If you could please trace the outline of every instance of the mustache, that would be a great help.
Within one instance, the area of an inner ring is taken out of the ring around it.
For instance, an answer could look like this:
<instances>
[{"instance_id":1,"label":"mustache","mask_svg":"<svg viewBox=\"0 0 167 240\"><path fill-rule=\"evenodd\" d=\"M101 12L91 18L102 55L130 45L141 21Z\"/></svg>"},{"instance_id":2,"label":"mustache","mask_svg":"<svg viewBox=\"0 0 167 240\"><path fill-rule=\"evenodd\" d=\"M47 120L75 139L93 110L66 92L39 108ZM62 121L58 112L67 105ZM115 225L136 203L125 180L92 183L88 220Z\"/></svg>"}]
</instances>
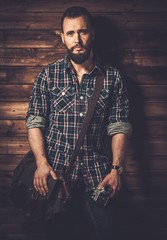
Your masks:
<instances>
[{"instance_id":1,"label":"mustache","mask_svg":"<svg viewBox=\"0 0 167 240\"><path fill-rule=\"evenodd\" d=\"M80 47L86 49L86 47L84 45L80 44L76 44L75 46L71 47L70 51L71 50L72 51L76 48Z\"/></svg>"}]
</instances>

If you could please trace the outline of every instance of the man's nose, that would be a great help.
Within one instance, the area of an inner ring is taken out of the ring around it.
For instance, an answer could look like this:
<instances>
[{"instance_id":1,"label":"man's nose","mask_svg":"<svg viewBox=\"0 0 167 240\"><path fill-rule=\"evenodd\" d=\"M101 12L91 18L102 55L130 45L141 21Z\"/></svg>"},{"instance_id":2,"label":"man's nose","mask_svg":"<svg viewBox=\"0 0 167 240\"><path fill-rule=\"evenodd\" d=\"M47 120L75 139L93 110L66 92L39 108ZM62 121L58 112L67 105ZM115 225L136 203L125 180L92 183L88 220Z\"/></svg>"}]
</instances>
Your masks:
<instances>
[{"instance_id":1,"label":"man's nose","mask_svg":"<svg viewBox=\"0 0 167 240\"><path fill-rule=\"evenodd\" d=\"M75 36L75 40L74 38L75 43L80 43L81 41L80 34L77 33Z\"/></svg>"}]
</instances>

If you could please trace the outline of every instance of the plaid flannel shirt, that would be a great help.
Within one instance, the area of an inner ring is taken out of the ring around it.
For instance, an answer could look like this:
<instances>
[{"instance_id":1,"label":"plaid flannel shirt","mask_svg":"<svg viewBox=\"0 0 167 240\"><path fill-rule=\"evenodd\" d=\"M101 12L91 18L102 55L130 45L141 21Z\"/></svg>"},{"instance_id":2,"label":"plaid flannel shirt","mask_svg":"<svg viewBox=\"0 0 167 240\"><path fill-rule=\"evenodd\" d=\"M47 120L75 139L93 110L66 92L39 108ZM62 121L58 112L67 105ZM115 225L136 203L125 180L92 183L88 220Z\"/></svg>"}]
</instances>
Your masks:
<instances>
[{"instance_id":1,"label":"plaid flannel shirt","mask_svg":"<svg viewBox=\"0 0 167 240\"><path fill-rule=\"evenodd\" d=\"M93 93L97 74L101 73L101 69L96 63L94 68L90 74L84 74L81 83L79 84L74 70L67 56L63 59L59 60L55 63L49 65L41 71L36 80L33 87L32 94L30 98L29 107L27 115L27 128L39 127L43 128L46 142L46 149L48 161L55 170L60 170L64 166L68 166L78 137L85 114L88 108L89 100ZM77 181L81 176L87 186L87 189L95 189L108 172L110 164L112 160L107 156L107 152L104 146L104 139L107 134L107 126L108 128L108 135L112 135L121 132L128 134L130 130L130 125L128 122L128 103L127 90L124 82L118 70L112 67L108 67L106 71L102 88L99 99L96 106L94 115L89 129L85 137L83 145L80 150L76 162L76 166L71 175L71 181Z\"/></svg>"}]
</instances>

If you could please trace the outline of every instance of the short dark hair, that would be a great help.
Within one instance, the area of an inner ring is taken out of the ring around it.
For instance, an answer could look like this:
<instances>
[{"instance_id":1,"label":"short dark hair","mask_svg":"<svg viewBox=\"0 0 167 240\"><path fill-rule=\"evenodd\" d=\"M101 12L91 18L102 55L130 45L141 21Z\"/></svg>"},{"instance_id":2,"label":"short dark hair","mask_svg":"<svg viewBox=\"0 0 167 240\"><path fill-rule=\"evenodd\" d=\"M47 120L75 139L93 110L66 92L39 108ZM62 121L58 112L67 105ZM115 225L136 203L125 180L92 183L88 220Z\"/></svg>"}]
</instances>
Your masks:
<instances>
[{"instance_id":1,"label":"short dark hair","mask_svg":"<svg viewBox=\"0 0 167 240\"><path fill-rule=\"evenodd\" d=\"M71 7L67 9L66 10L63 15L61 19L61 29L63 33L63 23L65 18L76 18L82 16L86 16L86 17L88 20L90 24L91 28L93 28L93 21L92 17L90 13L86 8L77 6L72 6L74 7Z\"/></svg>"}]
</instances>

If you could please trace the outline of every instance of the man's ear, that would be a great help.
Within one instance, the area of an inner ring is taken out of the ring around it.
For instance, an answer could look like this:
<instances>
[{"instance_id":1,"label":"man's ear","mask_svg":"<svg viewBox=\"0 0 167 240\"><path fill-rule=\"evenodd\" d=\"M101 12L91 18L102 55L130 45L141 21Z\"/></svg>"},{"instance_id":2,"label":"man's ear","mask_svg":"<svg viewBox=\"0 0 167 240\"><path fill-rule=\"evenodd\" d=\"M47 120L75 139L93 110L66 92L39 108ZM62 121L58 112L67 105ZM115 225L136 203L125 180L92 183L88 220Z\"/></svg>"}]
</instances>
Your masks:
<instances>
[{"instance_id":1,"label":"man's ear","mask_svg":"<svg viewBox=\"0 0 167 240\"><path fill-rule=\"evenodd\" d=\"M62 32L60 35L63 43L65 44L64 35Z\"/></svg>"}]
</instances>

